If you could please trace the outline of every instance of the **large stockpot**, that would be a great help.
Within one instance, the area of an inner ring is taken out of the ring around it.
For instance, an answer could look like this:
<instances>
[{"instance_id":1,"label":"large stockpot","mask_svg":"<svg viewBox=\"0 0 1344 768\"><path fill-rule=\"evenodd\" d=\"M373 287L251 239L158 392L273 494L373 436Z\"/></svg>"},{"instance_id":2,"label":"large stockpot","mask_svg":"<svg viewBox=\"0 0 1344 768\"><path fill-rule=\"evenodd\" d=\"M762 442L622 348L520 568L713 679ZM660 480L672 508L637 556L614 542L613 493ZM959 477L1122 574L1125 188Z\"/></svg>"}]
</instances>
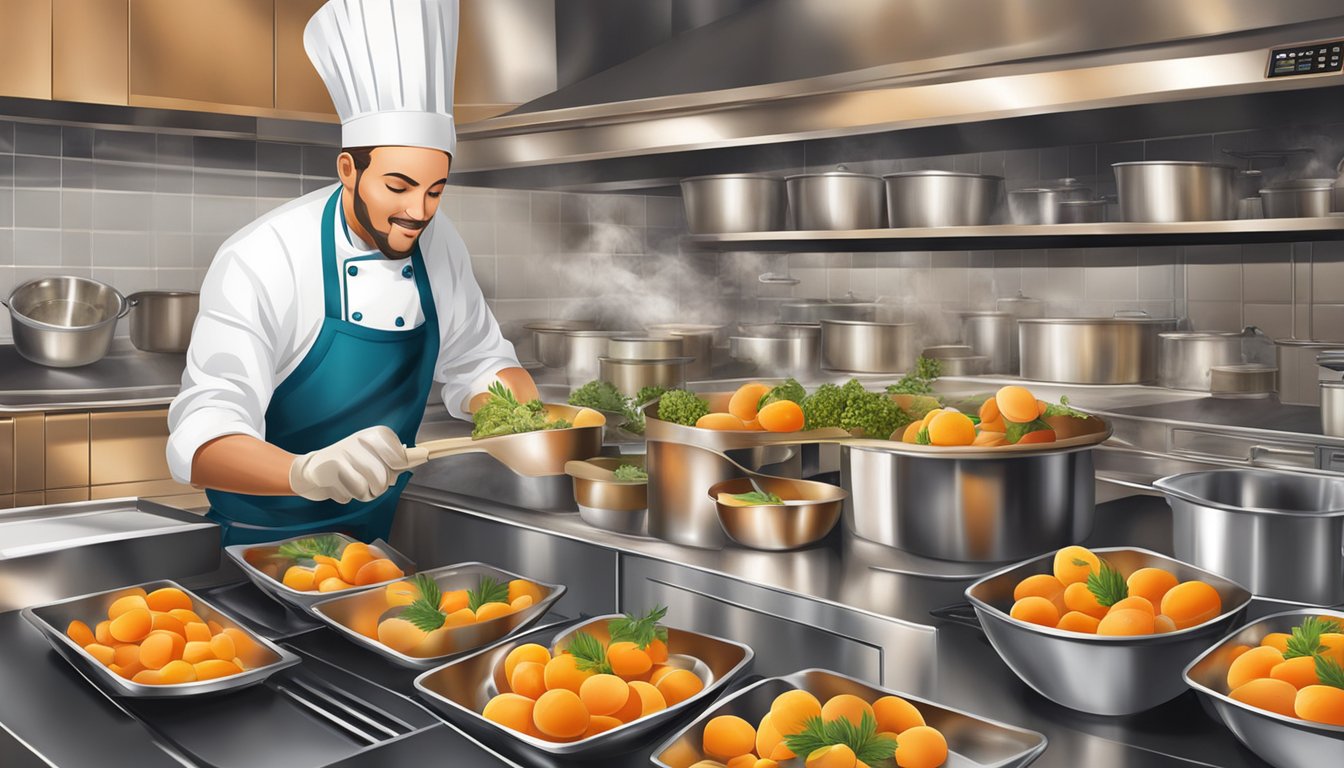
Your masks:
<instances>
[{"instance_id":1,"label":"large stockpot","mask_svg":"<svg viewBox=\"0 0 1344 768\"><path fill-rule=\"evenodd\" d=\"M786 200L785 181L780 177L757 174L725 174L686 178L680 182L689 229L694 234L706 234L784 230L786 221Z\"/></svg>"},{"instance_id":2,"label":"large stockpot","mask_svg":"<svg viewBox=\"0 0 1344 768\"><path fill-rule=\"evenodd\" d=\"M130 317L130 335L133 345L143 351L157 353L184 353L188 348L194 323L199 309L199 293L188 291L146 291L133 294L126 299L134 310Z\"/></svg>"},{"instance_id":3,"label":"large stockpot","mask_svg":"<svg viewBox=\"0 0 1344 768\"><path fill-rule=\"evenodd\" d=\"M599 378L603 381L611 383L617 390L628 397L633 397L644 387L660 387L666 389L674 389L684 387L686 380L686 368L689 358L679 357L657 360L625 360L602 355L599 359Z\"/></svg>"},{"instance_id":4,"label":"large stockpot","mask_svg":"<svg viewBox=\"0 0 1344 768\"><path fill-rule=\"evenodd\" d=\"M0 300L10 310L13 341L17 352L30 361L50 367L75 367L93 363L106 355L114 337L117 320L130 311L130 305L116 289L106 284L86 278L62 276L30 280L16 287L6 300Z\"/></svg>"},{"instance_id":5,"label":"large stockpot","mask_svg":"<svg viewBox=\"0 0 1344 768\"><path fill-rule=\"evenodd\" d=\"M1344 437L1344 381L1326 381L1320 383L1322 430L1325 435L1336 437Z\"/></svg>"},{"instance_id":6,"label":"large stockpot","mask_svg":"<svg viewBox=\"0 0 1344 768\"><path fill-rule=\"evenodd\" d=\"M1017 318L1008 311L966 311L960 313L962 342L971 348L973 354L985 356L988 360L987 373L1017 374L1018 368L1018 345Z\"/></svg>"},{"instance_id":7,"label":"large stockpot","mask_svg":"<svg viewBox=\"0 0 1344 768\"><path fill-rule=\"evenodd\" d=\"M610 337L607 343L606 354L614 359L635 361L642 360L662 360L680 356L682 349L682 339L667 335L651 336L619 335Z\"/></svg>"},{"instance_id":8,"label":"large stockpot","mask_svg":"<svg viewBox=\"0 0 1344 768\"><path fill-rule=\"evenodd\" d=\"M881 177L849 172L841 165L835 171L790 176L786 178L788 204L794 230L847 230L880 228L884 222L884 189Z\"/></svg>"},{"instance_id":9,"label":"large stockpot","mask_svg":"<svg viewBox=\"0 0 1344 768\"><path fill-rule=\"evenodd\" d=\"M914 323L884 323L855 321L823 320L821 324L821 366L823 370L853 373L904 373L913 369L917 354L914 344L915 328Z\"/></svg>"},{"instance_id":10,"label":"large stockpot","mask_svg":"<svg viewBox=\"0 0 1344 768\"><path fill-rule=\"evenodd\" d=\"M851 300L803 299L781 302L779 312L779 319L782 324L808 324L815 325L825 320L858 321L875 321L878 304L874 302Z\"/></svg>"},{"instance_id":11,"label":"large stockpot","mask_svg":"<svg viewBox=\"0 0 1344 768\"><path fill-rule=\"evenodd\" d=\"M1272 342L1254 326L1249 326L1239 332L1166 332L1159 334L1159 359L1158 382L1162 387L1206 392L1211 391L1211 369L1216 366L1240 365L1246 363L1269 363L1274 355Z\"/></svg>"},{"instance_id":12,"label":"large stockpot","mask_svg":"<svg viewBox=\"0 0 1344 768\"><path fill-rule=\"evenodd\" d=\"M1321 217L1330 215L1333 206L1335 179L1298 179L1279 183L1259 191L1264 218Z\"/></svg>"},{"instance_id":13,"label":"large stockpot","mask_svg":"<svg viewBox=\"0 0 1344 768\"><path fill-rule=\"evenodd\" d=\"M563 337L566 348L565 357L565 367L567 379L572 386L578 386L598 378L600 374L600 358L607 355L609 340L614 337L629 335L622 332L586 330L565 331Z\"/></svg>"},{"instance_id":14,"label":"large stockpot","mask_svg":"<svg viewBox=\"0 0 1344 768\"><path fill-rule=\"evenodd\" d=\"M1158 377L1158 333L1176 331L1176 319L1114 317L1110 318L1022 318L1018 320L1020 367L1020 375L1027 380L1079 384L1135 384L1153 381Z\"/></svg>"},{"instance_id":15,"label":"large stockpot","mask_svg":"<svg viewBox=\"0 0 1344 768\"><path fill-rule=\"evenodd\" d=\"M796 376L805 376L815 372L819 369L820 326L801 324L771 324L757 325L747 324L739 327L741 334L729 338L729 355L735 360L754 363L757 373Z\"/></svg>"},{"instance_id":16,"label":"large stockpot","mask_svg":"<svg viewBox=\"0 0 1344 768\"><path fill-rule=\"evenodd\" d=\"M1224 469L1174 475L1154 481L1154 487L1163 492L1173 511L1174 554L1179 558L1242 583L1260 596L1321 605L1336 605L1344 600L1344 478L1257 469Z\"/></svg>"},{"instance_id":17,"label":"large stockpot","mask_svg":"<svg viewBox=\"0 0 1344 768\"><path fill-rule=\"evenodd\" d=\"M564 335L570 331L593 330L596 323L576 320L544 320L525 324L524 328L532 333L534 338L536 358L543 366L550 368L564 368L568 361L569 344Z\"/></svg>"},{"instance_id":18,"label":"large stockpot","mask_svg":"<svg viewBox=\"0 0 1344 768\"><path fill-rule=\"evenodd\" d=\"M709 377L712 372L714 344L717 333L722 329L721 325L665 323L646 326L646 330L651 334L673 336L682 340L682 349L677 355L692 358L686 367L686 377L691 380L697 380Z\"/></svg>"},{"instance_id":19,"label":"large stockpot","mask_svg":"<svg viewBox=\"0 0 1344 768\"><path fill-rule=\"evenodd\" d=\"M846 526L858 537L927 557L960 562L1000 562L1027 557L1082 541L1093 529L1096 479L1092 449L1110 430L1104 422L1094 417L1082 423L1097 431L1097 440L1078 446L1030 451L997 452L993 449L922 451L897 442L886 448L858 442L841 447L841 486L851 494L845 503ZM1051 424L1062 430L1081 427L1064 421L1070 417L1052 417Z\"/></svg>"},{"instance_id":20,"label":"large stockpot","mask_svg":"<svg viewBox=\"0 0 1344 768\"><path fill-rule=\"evenodd\" d=\"M1225 164L1191 161L1138 161L1113 164L1123 220L1131 222L1171 222L1227 220L1235 217L1234 168Z\"/></svg>"},{"instance_id":21,"label":"large stockpot","mask_svg":"<svg viewBox=\"0 0 1344 768\"><path fill-rule=\"evenodd\" d=\"M1063 223L1061 216L1063 203L1073 201L1088 201L1092 193L1090 189L1079 186L1026 188L1009 191L1007 197L1010 221L1015 224L1052 224Z\"/></svg>"},{"instance_id":22,"label":"large stockpot","mask_svg":"<svg viewBox=\"0 0 1344 768\"><path fill-rule=\"evenodd\" d=\"M1279 399L1283 404L1319 405L1321 401L1320 381L1339 377L1318 363L1318 355L1333 350L1344 348L1340 342L1328 342L1294 339L1276 339L1276 364L1279 371Z\"/></svg>"},{"instance_id":23,"label":"large stockpot","mask_svg":"<svg viewBox=\"0 0 1344 768\"><path fill-rule=\"evenodd\" d=\"M999 216L1004 196L1004 179L1000 176L971 173L928 170L890 174L883 177L886 187L889 226L894 228L909 227L936 227L985 225L995 223Z\"/></svg>"}]
</instances>

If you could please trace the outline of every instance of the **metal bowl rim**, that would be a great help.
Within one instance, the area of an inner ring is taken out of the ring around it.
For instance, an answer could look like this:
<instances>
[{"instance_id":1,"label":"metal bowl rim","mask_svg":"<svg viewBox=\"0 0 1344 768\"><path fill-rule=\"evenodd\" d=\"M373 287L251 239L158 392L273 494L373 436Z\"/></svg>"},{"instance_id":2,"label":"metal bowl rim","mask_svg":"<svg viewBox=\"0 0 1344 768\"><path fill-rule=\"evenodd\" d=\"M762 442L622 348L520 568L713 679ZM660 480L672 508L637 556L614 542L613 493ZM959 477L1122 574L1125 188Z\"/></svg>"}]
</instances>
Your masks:
<instances>
[{"instance_id":1,"label":"metal bowl rim","mask_svg":"<svg viewBox=\"0 0 1344 768\"><path fill-rule=\"evenodd\" d=\"M277 592L302 600L311 599L318 595L326 595L316 600L322 603L331 597L347 595L372 589L411 577L415 573L404 573L402 577L387 580L373 584L354 587L334 593L318 593L296 590L269 576L246 561L244 554L248 549L266 547L278 547L286 543L323 535L334 535L346 540L346 544L354 543L359 540L340 532L333 531L298 535L270 542L231 545L224 548L226 554L246 572L251 572L273 584ZM380 549L385 548L398 557L403 563L414 564L409 558L383 540ZM371 542L365 545L372 546Z\"/></svg>"},{"instance_id":2,"label":"metal bowl rim","mask_svg":"<svg viewBox=\"0 0 1344 768\"><path fill-rule=\"evenodd\" d=\"M9 308L11 317L22 324L39 330L80 333L101 329L118 321L129 307L128 298L117 289L109 284L89 278L73 276L47 276L28 280L15 287L9 294L4 303ZM64 280L87 283L110 290L117 300L117 311L107 318L91 325L57 325L33 319L14 307L14 299L23 289L46 280Z\"/></svg>"},{"instance_id":3,"label":"metal bowl rim","mask_svg":"<svg viewBox=\"0 0 1344 768\"><path fill-rule=\"evenodd\" d=\"M600 480L579 477L568 472L564 473L575 480L580 480L594 483L625 487L643 485L647 486L648 480L638 481ZM586 463L591 463L593 459L612 459L623 460L625 457L598 456L587 459L577 460ZM628 511L626 510L610 510L613 511Z\"/></svg>"},{"instance_id":4,"label":"metal bowl rim","mask_svg":"<svg viewBox=\"0 0 1344 768\"><path fill-rule=\"evenodd\" d=\"M1315 511L1301 511L1274 509L1265 507L1237 506L1214 500L1202 498L1172 484L1176 479L1209 474L1234 474L1242 476L1252 475L1268 479L1293 477L1299 479L1306 478L1316 482L1329 482L1344 485L1344 480L1336 477L1311 475L1283 470L1273 470L1260 468L1200 470L1169 475L1153 481L1152 486L1166 495L1194 505L1214 508L1226 512L1286 517L1297 517L1320 519L1344 516L1344 507Z\"/></svg>"},{"instance_id":5,"label":"metal bowl rim","mask_svg":"<svg viewBox=\"0 0 1344 768\"><path fill-rule=\"evenodd\" d=\"M815 480L810 480L798 478L776 478L766 475L761 475L769 479L786 480L793 483L802 483L830 488L840 495L835 498L814 499L798 500L804 503L794 504L755 504L736 507L717 504L717 496L713 493L714 489L727 484L737 482L745 478L732 478L715 483L706 491L709 498L715 501L718 508L726 507L734 509L758 509L787 510L801 506L842 502L849 497L850 493L841 487Z\"/></svg>"},{"instance_id":6,"label":"metal bowl rim","mask_svg":"<svg viewBox=\"0 0 1344 768\"><path fill-rule=\"evenodd\" d=\"M695 176L682 178L679 183L684 184L690 182L714 180L756 180L784 182L785 178L780 176L768 174L738 173L729 173L725 174L712 174Z\"/></svg>"},{"instance_id":7,"label":"metal bowl rim","mask_svg":"<svg viewBox=\"0 0 1344 768\"><path fill-rule=\"evenodd\" d=\"M859 326L885 328L894 328L915 327L917 323L909 322L887 322L858 320L830 319L822 318L819 323L823 329L828 325L849 326Z\"/></svg>"},{"instance_id":8,"label":"metal bowl rim","mask_svg":"<svg viewBox=\"0 0 1344 768\"><path fill-rule=\"evenodd\" d=\"M1315 722L1291 717L1254 707L1231 698L1227 695L1209 688L1191 677L1190 673L1199 663L1231 641L1233 637L1250 628L1273 619L1295 616L1309 616L1332 615L1344 620L1344 612L1336 608L1320 607L1312 609L1296 609L1267 615L1238 627L1219 640L1189 663L1182 672L1182 677L1188 686L1200 694L1212 697L1250 713L1272 721L1308 728L1328 734L1337 734L1344 737L1344 726L1339 726Z\"/></svg>"},{"instance_id":9,"label":"metal bowl rim","mask_svg":"<svg viewBox=\"0 0 1344 768\"><path fill-rule=\"evenodd\" d=\"M885 174L881 177L883 180L903 178L929 178L936 177L969 178L1000 182L1004 181L1004 177L999 175L965 172L934 170L921 170L919 171L910 171Z\"/></svg>"},{"instance_id":10,"label":"metal bowl rim","mask_svg":"<svg viewBox=\"0 0 1344 768\"><path fill-rule=\"evenodd\" d=\"M1235 166L1229 164L1204 161L1182 160L1146 160L1144 161L1131 161L1112 163L1111 168L1131 166L1190 166L1236 170Z\"/></svg>"},{"instance_id":11,"label":"metal bowl rim","mask_svg":"<svg viewBox=\"0 0 1344 768\"><path fill-rule=\"evenodd\" d=\"M1108 325L1123 325L1127 326L1142 325L1157 325L1174 324L1178 322L1177 318L1121 317L1086 317L1072 318L1018 318L1018 324L1045 325L1081 325L1085 326Z\"/></svg>"},{"instance_id":12,"label":"metal bowl rim","mask_svg":"<svg viewBox=\"0 0 1344 768\"><path fill-rule=\"evenodd\" d=\"M1206 634L1218 624L1232 617L1246 608L1254 596L1251 591L1235 581L1169 556L1139 547L1108 547L1091 549L1097 555L1116 552L1132 552L1180 564L1201 574L1206 582L1219 582L1242 591L1247 596L1231 608L1225 607L1219 615L1200 624L1173 632L1136 636L1106 636L1072 632L1023 622L974 595L974 590L1017 569L1054 559L1054 551L1001 568L978 579L965 590L964 594L978 612L983 610L996 620L1009 622L1010 626L1040 635L1094 645L1130 646L1161 645L1202 634Z\"/></svg>"},{"instance_id":13,"label":"metal bowl rim","mask_svg":"<svg viewBox=\"0 0 1344 768\"><path fill-rule=\"evenodd\" d=\"M786 182L790 181L812 179L839 178L845 178L868 179L880 182L883 176L850 171L836 171L814 172L789 175L784 177Z\"/></svg>"}]
</instances>

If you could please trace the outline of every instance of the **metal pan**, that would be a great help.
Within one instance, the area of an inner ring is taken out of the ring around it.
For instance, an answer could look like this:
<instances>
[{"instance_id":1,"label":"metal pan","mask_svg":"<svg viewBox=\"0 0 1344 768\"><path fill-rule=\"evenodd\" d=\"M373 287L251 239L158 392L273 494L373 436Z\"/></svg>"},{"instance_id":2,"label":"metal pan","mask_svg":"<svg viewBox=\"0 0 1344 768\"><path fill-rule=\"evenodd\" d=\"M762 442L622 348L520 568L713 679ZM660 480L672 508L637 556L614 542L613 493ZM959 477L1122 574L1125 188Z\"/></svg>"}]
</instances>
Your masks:
<instances>
[{"instance_id":1,"label":"metal pan","mask_svg":"<svg viewBox=\"0 0 1344 768\"><path fill-rule=\"evenodd\" d=\"M574 496L581 518L592 527L628 535L642 536L646 534L647 510L647 480L633 481L619 481L612 472L625 463L644 469L645 457L638 454L619 457L598 457L567 463L566 472L573 480Z\"/></svg>"},{"instance_id":2,"label":"metal pan","mask_svg":"<svg viewBox=\"0 0 1344 768\"><path fill-rule=\"evenodd\" d=\"M841 488L822 482L765 476L740 468L747 477L720 482L710 487L707 492L717 508L720 522L728 536L736 542L750 548L771 551L792 550L812 545L826 536L840 519L844 502L849 494ZM748 506L731 506L720 503L717 496L721 493L739 494L751 492L757 486L786 500L784 504L767 504Z\"/></svg>"},{"instance_id":3,"label":"metal pan","mask_svg":"<svg viewBox=\"0 0 1344 768\"><path fill-rule=\"evenodd\" d=\"M823 702L836 695L851 694L870 702L887 695L901 696L915 706L928 725L940 731L947 740L949 749L948 768L1021 768L1032 763L1047 748L1047 739L1043 734L985 718L889 689L878 687L829 670L807 669L782 677L766 678L742 689L720 701L655 750L651 759L654 764L663 768L688 768L700 759L705 726L713 718L725 715L737 716L755 725L768 712L775 697L790 690L799 689L807 691Z\"/></svg>"},{"instance_id":4,"label":"metal pan","mask_svg":"<svg viewBox=\"0 0 1344 768\"><path fill-rule=\"evenodd\" d=\"M436 666L453 657L476 650L536 624L565 592L565 586L528 579L542 590L542 599L529 608L490 620L453 629L448 632L441 647L442 653L422 657L403 654L388 647L358 628L363 621L374 628L381 619L395 617L401 609L387 607L385 588L369 588L354 594L345 594L318 602L311 607L314 615L351 641L401 666L416 669L426 669ZM482 577L492 577L499 581L527 578L480 562L466 562L419 572L432 578L443 591L475 588Z\"/></svg>"},{"instance_id":5,"label":"metal pan","mask_svg":"<svg viewBox=\"0 0 1344 768\"><path fill-rule=\"evenodd\" d=\"M508 688L503 676L503 661L512 650L525 642L537 642L551 647L564 646L575 633L583 630L605 643L609 640L607 622L621 614L609 614L585 620L553 634L547 629L449 663L419 676L414 683L418 693L450 722L478 738L493 743L503 742L512 752L586 758L620 752L647 742L649 735L666 722L716 696L730 681L748 668L754 656L753 651L745 645L717 637L668 626L668 646L673 652L667 664L690 670L699 676L705 685L699 694L666 709L611 730L577 741L563 743L551 742L525 735L484 719L479 713L494 695Z\"/></svg>"},{"instance_id":6,"label":"metal pan","mask_svg":"<svg viewBox=\"0 0 1344 768\"><path fill-rule=\"evenodd\" d=\"M546 430L478 439L467 437L429 441L407 449L410 466L416 467L436 458L472 453L487 453L516 473L528 477L552 476L563 475L565 462L575 460L583 460L601 453L603 426L596 426ZM545 404L547 418L572 421L581 409L573 406L557 404Z\"/></svg>"},{"instance_id":7,"label":"metal pan","mask_svg":"<svg viewBox=\"0 0 1344 768\"><path fill-rule=\"evenodd\" d=\"M965 592L991 645L1022 680L1045 697L1068 708L1101 715L1127 715L1150 709L1179 695L1186 689L1179 674L1186 664L1241 620L1252 597L1249 591L1233 581L1154 552L1132 548L1109 548L1092 550L1125 575L1143 567L1161 567L1175 574L1180 581L1196 579L1206 582L1219 593L1224 610L1218 617L1201 625L1169 633L1135 637L1093 636L1024 623L1009 617L1015 585L1030 575L1051 572L1054 552L989 574L970 586Z\"/></svg>"},{"instance_id":8,"label":"metal pan","mask_svg":"<svg viewBox=\"0 0 1344 768\"><path fill-rule=\"evenodd\" d=\"M1330 616L1344 622L1344 611L1322 609L1302 609L1270 615L1239 629L1203 653L1184 670L1184 680L1200 697L1207 710L1220 721L1249 749L1267 762L1279 768L1314 768L1321 765L1337 764L1344 751L1344 727L1311 722L1266 711L1232 699L1227 694L1226 676L1237 646L1258 646L1266 635L1273 632L1288 632L1309 616Z\"/></svg>"},{"instance_id":9,"label":"metal pan","mask_svg":"<svg viewBox=\"0 0 1344 768\"><path fill-rule=\"evenodd\" d=\"M328 599L339 593L295 590L282 583L283 574L289 566L300 564L299 560L279 555L279 549L284 544L323 535L334 536L348 545L358 540L345 534L332 532L328 534L307 534L261 544L241 544L225 547L225 553L260 590L277 601L296 608L301 612L309 612L315 603ZM378 550L400 568L407 577L415 572L415 563L379 538L368 545ZM389 584L396 579L342 591L346 593L370 587ZM273 576L267 571L273 566L277 569L277 575Z\"/></svg>"},{"instance_id":10,"label":"metal pan","mask_svg":"<svg viewBox=\"0 0 1344 768\"><path fill-rule=\"evenodd\" d=\"M244 624L171 580L158 580L143 584L76 597L22 609L22 616L41 632L55 650L101 691L113 697L152 698L196 697L233 691L260 683L276 672L299 663L299 657L253 632ZM137 588L150 592L165 587L178 588L191 598L193 611L206 621L215 621L223 627L238 629L256 643L256 648L245 661L251 667L240 674L204 681L164 685L146 685L121 678L94 658L64 633L71 621L80 620L92 626L107 616L107 610L115 600L134 593Z\"/></svg>"}]
</instances>

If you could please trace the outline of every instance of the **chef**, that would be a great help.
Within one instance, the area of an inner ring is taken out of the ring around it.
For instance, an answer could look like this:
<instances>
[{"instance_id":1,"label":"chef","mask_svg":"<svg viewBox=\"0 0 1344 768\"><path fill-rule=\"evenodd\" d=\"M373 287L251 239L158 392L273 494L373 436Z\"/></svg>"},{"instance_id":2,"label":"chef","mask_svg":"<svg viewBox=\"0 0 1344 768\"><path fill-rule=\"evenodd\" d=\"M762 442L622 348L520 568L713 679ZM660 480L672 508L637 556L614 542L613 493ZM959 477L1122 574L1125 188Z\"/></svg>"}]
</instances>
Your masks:
<instances>
[{"instance_id":1,"label":"chef","mask_svg":"<svg viewBox=\"0 0 1344 768\"><path fill-rule=\"evenodd\" d=\"M467 251L451 221L437 212L456 147L452 95L458 27L458 0L330 0L309 20L304 46L330 91L342 124L342 151L337 160L338 183L288 203L243 228L222 245L205 278L180 393L169 408L168 463L175 479L207 489L211 518L222 525L225 543L252 543L320 531L341 530L366 541L387 536L401 491L409 478L405 445L413 444L433 381L441 381L443 401L453 415L463 419L491 382L502 381L523 402L537 397L537 388L502 335L472 274Z\"/></svg>"}]
</instances>

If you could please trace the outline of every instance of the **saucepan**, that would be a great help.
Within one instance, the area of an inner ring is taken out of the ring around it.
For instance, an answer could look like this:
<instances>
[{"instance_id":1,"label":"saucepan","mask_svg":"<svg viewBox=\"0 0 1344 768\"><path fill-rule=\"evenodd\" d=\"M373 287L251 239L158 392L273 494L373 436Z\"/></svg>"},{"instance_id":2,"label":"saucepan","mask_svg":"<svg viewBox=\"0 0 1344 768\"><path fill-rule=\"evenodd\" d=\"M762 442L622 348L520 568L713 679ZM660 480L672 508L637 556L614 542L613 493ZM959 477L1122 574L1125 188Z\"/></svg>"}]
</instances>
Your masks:
<instances>
[{"instance_id":1,"label":"saucepan","mask_svg":"<svg viewBox=\"0 0 1344 768\"><path fill-rule=\"evenodd\" d=\"M33 362L50 367L78 367L96 362L106 355L114 337L117 320L130 312L130 303L112 286L87 278L63 276L41 278L23 283L14 289L8 298L0 301L11 312L13 342L20 355Z\"/></svg>"},{"instance_id":2,"label":"saucepan","mask_svg":"<svg viewBox=\"0 0 1344 768\"><path fill-rule=\"evenodd\" d=\"M436 458L472 453L486 453L505 465L518 474L531 477L564 475L566 462L586 459L601 454L603 425L552 429L477 439L466 437L428 441L406 449L411 469ZM547 420L563 419L572 422L582 408L558 404L545 404Z\"/></svg>"}]
</instances>

